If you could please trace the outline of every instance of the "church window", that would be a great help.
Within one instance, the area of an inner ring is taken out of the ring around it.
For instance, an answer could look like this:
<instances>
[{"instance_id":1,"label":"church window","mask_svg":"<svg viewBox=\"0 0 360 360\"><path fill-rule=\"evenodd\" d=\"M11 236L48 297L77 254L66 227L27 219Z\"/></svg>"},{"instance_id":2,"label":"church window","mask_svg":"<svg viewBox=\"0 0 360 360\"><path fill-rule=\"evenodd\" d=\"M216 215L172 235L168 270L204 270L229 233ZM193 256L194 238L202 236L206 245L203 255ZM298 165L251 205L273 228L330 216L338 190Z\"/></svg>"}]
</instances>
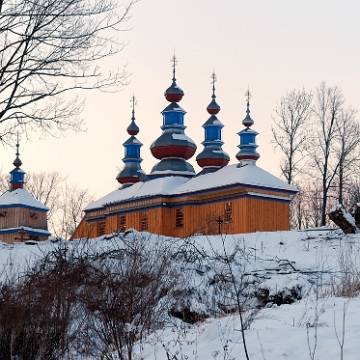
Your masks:
<instances>
[{"instance_id":1,"label":"church window","mask_svg":"<svg viewBox=\"0 0 360 360\"><path fill-rule=\"evenodd\" d=\"M182 228L184 225L184 219L183 208L180 208L176 209L176 227L178 228Z\"/></svg>"},{"instance_id":2,"label":"church window","mask_svg":"<svg viewBox=\"0 0 360 360\"><path fill-rule=\"evenodd\" d=\"M141 231L147 231L148 229L148 212L142 212L141 215Z\"/></svg>"},{"instance_id":3,"label":"church window","mask_svg":"<svg viewBox=\"0 0 360 360\"><path fill-rule=\"evenodd\" d=\"M126 216L124 213L123 215L119 215L118 220L118 229L120 232L124 232L126 229Z\"/></svg>"},{"instance_id":4,"label":"church window","mask_svg":"<svg viewBox=\"0 0 360 360\"><path fill-rule=\"evenodd\" d=\"M98 224L98 236L101 236L105 234L105 221L99 221Z\"/></svg>"},{"instance_id":5,"label":"church window","mask_svg":"<svg viewBox=\"0 0 360 360\"><path fill-rule=\"evenodd\" d=\"M227 202L226 204L225 202L225 207L224 222L228 223L232 222L232 204L231 202Z\"/></svg>"}]
</instances>

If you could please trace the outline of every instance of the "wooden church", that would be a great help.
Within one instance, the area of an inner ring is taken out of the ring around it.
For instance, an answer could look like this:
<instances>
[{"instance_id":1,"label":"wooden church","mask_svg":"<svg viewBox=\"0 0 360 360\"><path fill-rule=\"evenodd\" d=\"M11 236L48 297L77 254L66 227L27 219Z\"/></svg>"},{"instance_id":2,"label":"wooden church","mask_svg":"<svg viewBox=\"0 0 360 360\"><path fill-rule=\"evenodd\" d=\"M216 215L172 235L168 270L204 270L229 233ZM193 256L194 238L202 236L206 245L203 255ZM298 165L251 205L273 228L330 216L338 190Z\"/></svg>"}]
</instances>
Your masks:
<instances>
[{"instance_id":1,"label":"wooden church","mask_svg":"<svg viewBox=\"0 0 360 360\"><path fill-rule=\"evenodd\" d=\"M47 240L50 235L47 229L47 214L48 208L32 196L28 191L23 188L25 183L25 173L20 167L22 163L19 157L19 143L17 147L16 157L13 163L15 167L10 173L10 189L0 196L0 241L11 244L15 242L25 242L29 240L40 241Z\"/></svg>"},{"instance_id":2,"label":"wooden church","mask_svg":"<svg viewBox=\"0 0 360 360\"><path fill-rule=\"evenodd\" d=\"M250 116L249 91L247 98L246 116L242 123L245 127L238 134L240 138L239 150L236 156L238 164L228 165L230 157L222 148L223 143L221 134L223 126L217 116L220 110L215 94L215 77L213 73L212 98L207 110L210 116L203 126L205 133L202 150L195 159L202 170L197 175L188 161L195 153L198 146L185 134L184 118L186 111L178 104L185 93L176 83L174 58L172 85L166 90L164 95L169 104L163 111L162 133L152 144L150 148L152 155L160 161L154 166L149 174L145 174L141 168L140 149L143 144L136 138L140 128L135 124L134 107L134 98L131 122L126 131L130 136L123 144L125 149L124 166L116 178L122 186L116 190L87 206L83 220L79 225L72 238L92 238L132 228L157 234L179 237L186 237L196 234L215 234L219 232L230 234L260 231L289 230L289 205L293 196L297 193L297 189L258 167L255 163L260 156L256 150L256 137L258 133L251 128L254 122Z\"/></svg>"}]
</instances>

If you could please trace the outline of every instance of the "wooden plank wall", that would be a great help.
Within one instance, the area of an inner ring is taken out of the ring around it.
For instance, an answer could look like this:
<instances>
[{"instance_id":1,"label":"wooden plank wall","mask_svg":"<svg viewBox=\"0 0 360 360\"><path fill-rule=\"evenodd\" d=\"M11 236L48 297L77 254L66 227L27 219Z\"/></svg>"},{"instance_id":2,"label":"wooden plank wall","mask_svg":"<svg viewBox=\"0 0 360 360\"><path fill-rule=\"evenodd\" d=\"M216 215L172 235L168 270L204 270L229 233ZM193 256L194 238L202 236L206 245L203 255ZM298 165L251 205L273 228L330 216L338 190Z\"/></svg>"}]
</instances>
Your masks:
<instances>
[{"instance_id":1,"label":"wooden plank wall","mask_svg":"<svg viewBox=\"0 0 360 360\"><path fill-rule=\"evenodd\" d=\"M5 229L23 226L34 228L47 230L47 221L46 212L19 207L17 208L7 208L1 209L0 222L0 229Z\"/></svg>"},{"instance_id":2,"label":"wooden plank wall","mask_svg":"<svg viewBox=\"0 0 360 360\"><path fill-rule=\"evenodd\" d=\"M240 198L242 199L232 200L232 222L224 222L221 226L221 231L228 234L254 232L257 231L272 231L285 230L289 229L289 204L284 202L274 201L270 199L246 198ZM205 234L214 234L218 233L218 225L217 220L219 216L224 220L225 210L225 202L209 204L201 206L183 206L184 220L184 226L176 228L176 208L172 208L164 207L146 210L148 213L148 231L152 233L178 237L187 237L198 233ZM87 237L91 238L98 236L97 222L87 223L84 218L72 238ZM133 228L142 232L141 223L141 211L126 214L126 229ZM119 215L108 216L106 220L106 234L110 234L119 230Z\"/></svg>"}]
</instances>

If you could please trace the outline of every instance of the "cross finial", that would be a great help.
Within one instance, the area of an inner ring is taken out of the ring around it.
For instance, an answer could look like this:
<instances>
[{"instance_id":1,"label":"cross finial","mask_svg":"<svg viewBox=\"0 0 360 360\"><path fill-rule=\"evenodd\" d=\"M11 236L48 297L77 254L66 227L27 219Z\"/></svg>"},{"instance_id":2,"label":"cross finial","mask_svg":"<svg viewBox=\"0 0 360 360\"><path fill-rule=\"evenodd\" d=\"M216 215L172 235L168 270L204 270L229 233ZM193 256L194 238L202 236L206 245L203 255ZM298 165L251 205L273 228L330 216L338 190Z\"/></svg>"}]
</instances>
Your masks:
<instances>
[{"instance_id":1,"label":"cross finial","mask_svg":"<svg viewBox=\"0 0 360 360\"><path fill-rule=\"evenodd\" d=\"M214 99L215 95L215 83L217 80L215 72L213 72L211 76L212 78L212 83L211 81L212 85L213 94L212 96Z\"/></svg>"},{"instance_id":2,"label":"cross finial","mask_svg":"<svg viewBox=\"0 0 360 360\"><path fill-rule=\"evenodd\" d=\"M175 75L176 73L176 66L178 61L177 60L175 54L174 55L171 60L172 61L173 73L173 79L172 79L175 83L176 79Z\"/></svg>"},{"instance_id":3,"label":"cross finial","mask_svg":"<svg viewBox=\"0 0 360 360\"><path fill-rule=\"evenodd\" d=\"M249 116L250 111L249 106L250 108L250 101L249 103L251 96L251 94L249 90L249 86L248 89L246 93L245 94L245 95L247 99L247 108L246 112Z\"/></svg>"},{"instance_id":4,"label":"cross finial","mask_svg":"<svg viewBox=\"0 0 360 360\"><path fill-rule=\"evenodd\" d=\"M132 119L134 119L135 107L135 106L137 103L135 96L133 95L131 99L130 99L132 110Z\"/></svg>"},{"instance_id":5,"label":"cross finial","mask_svg":"<svg viewBox=\"0 0 360 360\"><path fill-rule=\"evenodd\" d=\"M17 131L17 139L16 148L17 148L16 152L16 156L19 156L19 134Z\"/></svg>"},{"instance_id":6,"label":"cross finial","mask_svg":"<svg viewBox=\"0 0 360 360\"><path fill-rule=\"evenodd\" d=\"M251 94L249 90L249 87L247 91L245 94L245 95L247 99L247 100L248 105L251 98Z\"/></svg>"}]
</instances>

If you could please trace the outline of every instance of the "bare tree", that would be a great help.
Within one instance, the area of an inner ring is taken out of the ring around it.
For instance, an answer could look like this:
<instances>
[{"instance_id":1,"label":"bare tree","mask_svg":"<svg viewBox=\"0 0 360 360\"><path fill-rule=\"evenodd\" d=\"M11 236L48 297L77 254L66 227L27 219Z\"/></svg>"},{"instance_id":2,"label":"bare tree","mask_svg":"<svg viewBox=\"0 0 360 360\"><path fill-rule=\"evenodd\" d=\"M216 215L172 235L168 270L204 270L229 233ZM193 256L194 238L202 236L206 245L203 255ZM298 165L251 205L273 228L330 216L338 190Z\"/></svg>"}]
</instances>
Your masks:
<instances>
[{"instance_id":1,"label":"bare tree","mask_svg":"<svg viewBox=\"0 0 360 360\"><path fill-rule=\"evenodd\" d=\"M321 184L322 194L321 226L326 225L326 217L327 203L330 189L333 184L336 175L338 171L339 164L336 160L334 146L338 132L338 122L342 114L344 99L342 92L338 87L328 87L323 81L316 90L315 103L313 109L314 116L313 117L314 121L313 136L309 148L309 154L311 171L313 171L315 176L319 175Z\"/></svg>"},{"instance_id":2,"label":"bare tree","mask_svg":"<svg viewBox=\"0 0 360 360\"><path fill-rule=\"evenodd\" d=\"M352 108L347 110L343 110L340 115L337 122L337 132L335 144L335 154L338 165L338 169L337 180L338 184L337 199L338 203L345 205L344 202L344 191L346 186L353 181L355 174L359 174L359 167L360 157L359 153L360 137L360 126L355 117L356 111ZM354 204L346 204L350 206Z\"/></svg>"},{"instance_id":3,"label":"bare tree","mask_svg":"<svg viewBox=\"0 0 360 360\"><path fill-rule=\"evenodd\" d=\"M94 201L94 197L89 193L88 189L81 189L74 185L68 185L66 181L62 185L60 192L60 206L50 219L50 224L54 235L66 239L72 236L75 230L84 216L84 209L90 202Z\"/></svg>"},{"instance_id":4,"label":"bare tree","mask_svg":"<svg viewBox=\"0 0 360 360\"><path fill-rule=\"evenodd\" d=\"M17 132L24 133L29 137L29 131L39 130L45 134L56 135L68 129L80 129L82 121L78 116L83 107L83 101L77 97L77 91L68 99L63 96L70 91L86 89L98 89L108 91L114 91L126 84L127 75L124 70L117 70L104 75L99 67L101 60L119 53L125 45L118 41L117 33L128 29L122 25L127 20L130 8L138 0L130 0L127 6L120 6L116 0L93 1L89 0L26 0L22 1L0 0L0 86L1 90L0 105L0 141L4 143L12 142L13 135Z\"/></svg>"},{"instance_id":5,"label":"bare tree","mask_svg":"<svg viewBox=\"0 0 360 360\"><path fill-rule=\"evenodd\" d=\"M9 187L8 175L4 174L0 168L0 195L7 191Z\"/></svg>"},{"instance_id":6,"label":"bare tree","mask_svg":"<svg viewBox=\"0 0 360 360\"><path fill-rule=\"evenodd\" d=\"M54 171L49 173L44 172L36 173L26 173L26 179L25 188L38 200L50 209L47 215L48 221L52 218L59 208L60 206L61 186L65 179L59 172Z\"/></svg>"},{"instance_id":7,"label":"bare tree","mask_svg":"<svg viewBox=\"0 0 360 360\"><path fill-rule=\"evenodd\" d=\"M273 117L273 124L271 128L273 136L273 144L280 149L284 157L280 166L283 175L289 184L293 184L295 177L302 171L305 149L307 144L309 125L311 111L312 93L307 93L304 89L300 91L293 90L281 99L275 110L277 117Z\"/></svg>"}]
</instances>

